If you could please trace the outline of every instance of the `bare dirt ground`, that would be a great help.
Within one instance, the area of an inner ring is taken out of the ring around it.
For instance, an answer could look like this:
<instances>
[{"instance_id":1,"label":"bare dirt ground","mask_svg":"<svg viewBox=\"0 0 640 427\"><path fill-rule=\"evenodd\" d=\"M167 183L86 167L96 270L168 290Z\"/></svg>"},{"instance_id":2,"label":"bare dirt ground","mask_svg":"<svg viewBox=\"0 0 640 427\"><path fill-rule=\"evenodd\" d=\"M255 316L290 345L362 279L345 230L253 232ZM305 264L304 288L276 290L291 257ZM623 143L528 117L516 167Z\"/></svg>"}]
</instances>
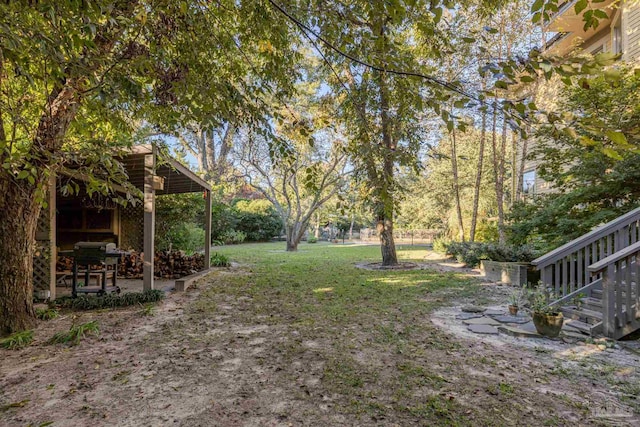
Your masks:
<instances>
[{"instance_id":1,"label":"bare dirt ground","mask_svg":"<svg viewBox=\"0 0 640 427\"><path fill-rule=\"evenodd\" d=\"M328 324L304 324L291 317L278 299L266 301L238 291L224 291L228 278L252 274L247 267L214 273L202 281L197 289L171 296L159 306L155 316L143 316L139 308L85 313L40 323L35 332L35 343L18 351L0 350L0 425L5 426L174 426L219 426L466 425L475 426L572 425L640 425L638 406L640 356L624 350L602 351L584 345L553 342L525 343L514 338L488 338L457 331L448 321L446 307L470 302L451 299L446 290L424 295L425 301L448 301L432 318L388 310L398 321L377 324L354 321L346 327L333 328ZM76 347L44 344L56 331L67 329L73 321L82 322L97 319L102 332L98 338L88 338ZM504 292L485 285L472 302L491 305Z\"/></svg>"}]
</instances>

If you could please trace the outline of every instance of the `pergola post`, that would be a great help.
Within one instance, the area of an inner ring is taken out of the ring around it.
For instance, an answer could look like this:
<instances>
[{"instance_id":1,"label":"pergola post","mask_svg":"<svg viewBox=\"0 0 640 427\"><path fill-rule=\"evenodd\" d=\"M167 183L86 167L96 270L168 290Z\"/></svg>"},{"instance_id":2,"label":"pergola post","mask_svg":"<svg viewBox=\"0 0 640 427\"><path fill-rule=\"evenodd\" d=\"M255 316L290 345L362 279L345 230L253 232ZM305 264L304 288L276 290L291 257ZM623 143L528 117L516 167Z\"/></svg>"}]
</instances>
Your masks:
<instances>
[{"instance_id":1,"label":"pergola post","mask_svg":"<svg viewBox=\"0 0 640 427\"><path fill-rule=\"evenodd\" d=\"M205 190L205 254L204 266L206 270L210 268L211 259L210 261L211 256L210 252L211 248L211 234L212 230L211 226L212 220L212 203L211 190Z\"/></svg>"},{"instance_id":2,"label":"pergola post","mask_svg":"<svg viewBox=\"0 0 640 427\"><path fill-rule=\"evenodd\" d=\"M56 206L57 200L56 193L57 189L56 184L56 177L54 173L51 173L49 180L49 198L48 203L49 225L49 241L50 281L50 300L53 301L56 299L56 288L57 282L56 275L57 253L57 246L56 235L57 229Z\"/></svg>"},{"instance_id":3,"label":"pergola post","mask_svg":"<svg viewBox=\"0 0 640 427\"><path fill-rule=\"evenodd\" d=\"M155 196L154 181L156 158L156 149L153 145L151 154L144 155L144 227L143 247L144 254L143 277L143 286L144 290L149 290L154 289L154 260L155 252L154 248L155 244L154 240L155 228Z\"/></svg>"}]
</instances>

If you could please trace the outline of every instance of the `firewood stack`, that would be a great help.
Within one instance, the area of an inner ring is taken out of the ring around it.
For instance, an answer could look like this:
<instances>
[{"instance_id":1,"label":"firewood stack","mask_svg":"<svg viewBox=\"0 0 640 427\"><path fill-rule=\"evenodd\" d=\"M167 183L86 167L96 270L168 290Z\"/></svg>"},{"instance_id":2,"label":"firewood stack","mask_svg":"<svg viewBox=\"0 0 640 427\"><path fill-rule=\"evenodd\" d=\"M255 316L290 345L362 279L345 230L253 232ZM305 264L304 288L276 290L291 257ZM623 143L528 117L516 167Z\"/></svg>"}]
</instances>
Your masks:
<instances>
[{"instance_id":1,"label":"firewood stack","mask_svg":"<svg viewBox=\"0 0 640 427\"><path fill-rule=\"evenodd\" d=\"M56 267L56 272L71 271L72 271L73 267L73 258L64 256L60 256L57 258Z\"/></svg>"},{"instance_id":2,"label":"firewood stack","mask_svg":"<svg viewBox=\"0 0 640 427\"><path fill-rule=\"evenodd\" d=\"M156 277L175 279L193 274L204 269L204 256L201 254L195 254L191 256L187 256L183 251L162 251L155 254L155 268L154 272Z\"/></svg>"},{"instance_id":3,"label":"firewood stack","mask_svg":"<svg viewBox=\"0 0 640 427\"><path fill-rule=\"evenodd\" d=\"M159 251L155 253L154 264L154 276L157 278L176 279L193 274L204 269L204 257L201 253L188 256L183 251ZM144 252L131 251L121 256L119 266L118 276L130 279L143 279ZM73 257L58 257L56 265L56 271L71 271L73 267Z\"/></svg>"}]
</instances>

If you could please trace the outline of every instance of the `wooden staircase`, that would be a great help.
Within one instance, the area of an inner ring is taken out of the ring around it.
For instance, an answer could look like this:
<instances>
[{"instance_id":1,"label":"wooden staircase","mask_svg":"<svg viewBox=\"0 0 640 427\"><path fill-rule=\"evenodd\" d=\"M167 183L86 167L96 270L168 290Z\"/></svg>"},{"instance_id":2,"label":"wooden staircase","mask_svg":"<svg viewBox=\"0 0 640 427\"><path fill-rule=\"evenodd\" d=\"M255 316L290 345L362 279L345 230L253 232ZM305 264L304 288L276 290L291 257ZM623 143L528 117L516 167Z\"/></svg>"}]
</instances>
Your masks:
<instances>
[{"instance_id":1,"label":"wooden staircase","mask_svg":"<svg viewBox=\"0 0 640 427\"><path fill-rule=\"evenodd\" d=\"M551 305L559 306L565 317L565 324L579 331L593 336L603 335L616 340L640 328L640 293L638 289L637 279L640 275L640 208L624 215L540 257L531 263L541 272L541 280L544 285L552 290L558 297Z\"/></svg>"}]
</instances>

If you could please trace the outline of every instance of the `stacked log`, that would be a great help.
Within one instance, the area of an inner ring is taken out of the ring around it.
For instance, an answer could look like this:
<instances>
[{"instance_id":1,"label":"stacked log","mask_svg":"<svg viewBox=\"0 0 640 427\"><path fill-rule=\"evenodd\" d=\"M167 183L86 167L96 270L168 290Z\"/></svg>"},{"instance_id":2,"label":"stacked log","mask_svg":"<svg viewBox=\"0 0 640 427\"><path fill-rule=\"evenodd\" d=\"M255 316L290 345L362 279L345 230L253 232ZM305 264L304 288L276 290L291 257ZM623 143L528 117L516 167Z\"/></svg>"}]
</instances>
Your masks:
<instances>
[{"instance_id":1,"label":"stacked log","mask_svg":"<svg viewBox=\"0 0 640 427\"><path fill-rule=\"evenodd\" d=\"M156 277L176 279L196 273L204 269L204 255L197 253L188 257L183 251L163 251L161 252L156 252L154 262L155 260L154 272Z\"/></svg>"},{"instance_id":2,"label":"stacked log","mask_svg":"<svg viewBox=\"0 0 640 427\"><path fill-rule=\"evenodd\" d=\"M159 251L155 253L154 262L154 276L157 278L176 279L193 274L204 269L204 255L196 253L190 256L181 251ZM122 255L119 262L118 276L129 279L143 279L144 252L131 251ZM58 257L56 265L56 271L71 271L73 267L73 257Z\"/></svg>"}]
</instances>

